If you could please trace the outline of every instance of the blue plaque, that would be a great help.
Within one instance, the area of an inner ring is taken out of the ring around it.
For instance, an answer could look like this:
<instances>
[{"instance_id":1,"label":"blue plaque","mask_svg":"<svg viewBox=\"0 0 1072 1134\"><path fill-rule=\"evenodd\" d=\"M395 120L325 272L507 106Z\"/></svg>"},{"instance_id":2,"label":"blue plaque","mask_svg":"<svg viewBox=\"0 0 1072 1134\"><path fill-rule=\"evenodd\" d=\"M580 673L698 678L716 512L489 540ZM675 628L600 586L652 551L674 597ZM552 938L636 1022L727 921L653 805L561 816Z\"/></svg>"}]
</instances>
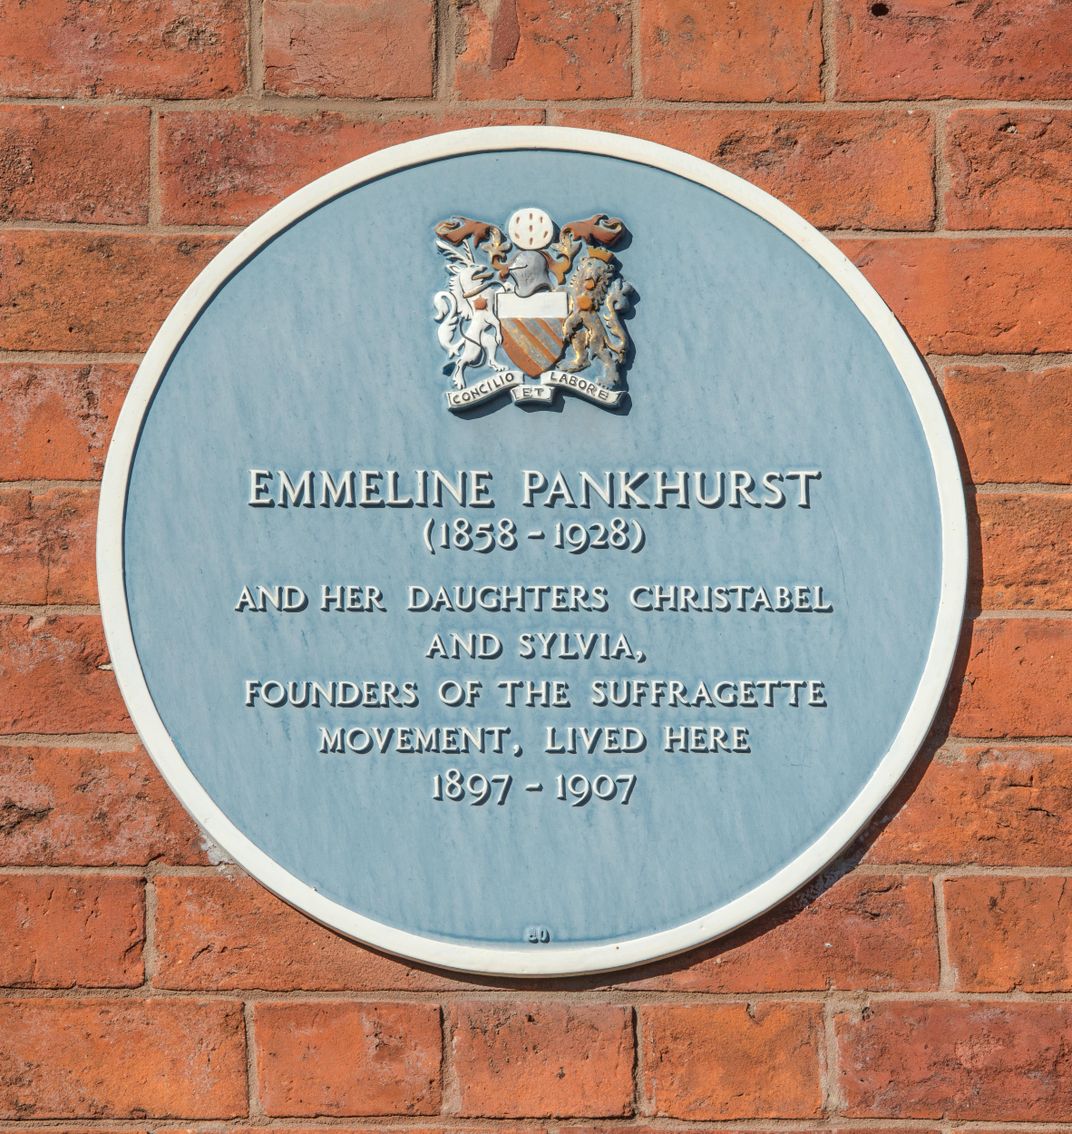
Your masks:
<instances>
[{"instance_id":1,"label":"blue plaque","mask_svg":"<svg viewBox=\"0 0 1072 1134\"><path fill-rule=\"evenodd\" d=\"M448 133L386 150L332 172L284 201L238 236L187 290L152 344L127 399L106 464L99 535L101 602L115 672L140 735L172 788L200 825L261 883L317 920L363 942L418 961L491 974L566 974L612 969L675 953L733 929L781 901L843 850L904 773L930 727L950 672L963 609L966 567L965 513L954 448L924 366L890 312L846 258L795 213L746 182L676 150L609 134L541 126Z\"/></svg>"}]
</instances>

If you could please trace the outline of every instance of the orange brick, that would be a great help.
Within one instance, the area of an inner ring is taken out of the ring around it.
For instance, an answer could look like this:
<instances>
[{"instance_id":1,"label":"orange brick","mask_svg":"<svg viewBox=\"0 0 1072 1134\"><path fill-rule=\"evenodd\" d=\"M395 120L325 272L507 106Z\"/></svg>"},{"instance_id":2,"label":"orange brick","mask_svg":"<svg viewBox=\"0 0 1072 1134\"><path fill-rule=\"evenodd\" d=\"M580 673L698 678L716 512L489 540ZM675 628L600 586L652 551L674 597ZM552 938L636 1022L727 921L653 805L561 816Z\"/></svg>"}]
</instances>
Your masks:
<instances>
[{"instance_id":1,"label":"orange brick","mask_svg":"<svg viewBox=\"0 0 1072 1134\"><path fill-rule=\"evenodd\" d=\"M859 267L904 324L919 350L939 353L1072 351L1072 320L1068 320L1061 289L1072 270L1072 239L1011 237L969 238L924 237L901 239L842 239L837 244Z\"/></svg>"},{"instance_id":2,"label":"orange brick","mask_svg":"<svg viewBox=\"0 0 1072 1134\"><path fill-rule=\"evenodd\" d=\"M239 91L244 83L245 36L245 4L240 0L165 0L133 4L123 0L96 0L92 4L73 0L0 0L0 94L20 96L97 96L116 94L189 98L213 97Z\"/></svg>"},{"instance_id":3,"label":"orange brick","mask_svg":"<svg viewBox=\"0 0 1072 1134\"><path fill-rule=\"evenodd\" d=\"M0 615L0 734L100 732L133 731L111 671L102 668L108 659L99 617L87 615Z\"/></svg>"},{"instance_id":4,"label":"orange brick","mask_svg":"<svg viewBox=\"0 0 1072 1134\"><path fill-rule=\"evenodd\" d=\"M991 0L987 3L951 4L946 0L894 0L890 3L874 4L838 0L840 11L836 29L838 58L837 96L849 99L954 98L1065 98L1072 73L1072 9L1050 0Z\"/></svg>"},{"instance_id":5,"label":"orange brick","mask_svg":"<svg viewBox=\"0 0 1072 1134\"><path fill-rule=\"evenodd\" d=\"M158 876L156 916L157 987L214 990L245 988L276 990L401 990L450 988L460 983L446 974L416 969L351 942L307 918L246 877Z\"/></svg>"},{"instance_id":6,"label":"orange brick","mask_svg":"<svg viewBox=\"0 0 1072 1134\"><path fill-rule=\"evenodd\" d=\"M0 875L0 922L6 927L0 946L0 985L65 988L77 986L132 987L143 982L142 947L144 940L143 881L137 878L94 875Z\"/></svg>"},{"instance_id":7,"label":"orange brick","mask_svg":"<svg viewBox=\"0 0 1072 1134\"><path fill-rule=\"evenodd\" d=\"M1072 898L1067 877L1028 877L1004 878L988 875L948 879L944 884L947 914L949 955L959 989L976 992L1060 992L1072 990Z\"/></svg>"},{"instance_id":8,"label":"orange brick","mask_svg":"<svg viewBox=\"0 0 1072 1134\"><path fill-rule=\"evenodd\" d=\"M257 1079L264 1112L273 1116L420 1115L438 1112L441 1092L441 1032L438 1006L418 1003L362 1004L331 1001L316 1003L258 1003L254 1009Z\"/></svg>"},{"instance_id":9,"label":"orange brick","mask_svg":"<svg viewBox=\"0 0 1072 1134\"><path fill-rule=\"evenodd\" d=\"M148 218L149 111L145 108L90 109L81 107L9 105L0 107L0 219L27 219L65 222L72 221L119 224L144 224Z\"/></svg>"},{"instance_id":10,"label":"orange brick","mask_svg":"<svg viewBox=\"0 0 1072 1134\"><path fill-rule=\"evenodd\" d=\"M1072 605L1072 493L1022 494L987 493L976 496L974 503L978 518L982 556L973 560L972 568L976 589L980 584L983 607L1010 608L1069 609Z\"/></svg>"},{"instance_id":11,"label":"orange brick","mask_svg":"<svg viewBox=\"0 0 1072 1134\"><path fill-rule=\"evenodd\" d=\"M1072 112L1015 108L1006 110L959 110L950 115L947 125L945 155L949 171L949 185L945 194L946 223L955 228L1056 228L1072 226Z\"/></svg>"},{"instance_id":12,"label":"orange brick","mask_svg":"<svg viewBox=\"0 0 1072 1134\"><path fill-rule=\"evenodd\" d=\"M940 370L944 396L964 450L973 480L977 483L1069 483L1072 478L1072 368L1061 367L1035 371L1019 371L997 366L949 366Z\"/></svg>"},{"instance_id":13,"label":"orange brick","mask_svg":"<svg viewBox=\"0 0 1072 1134\"><path fill-rule=\"evenodd\" d=\"M571 1134L665 1134L667 1127L630 1124L601 1123L593 1126L569 1126ZM799 1127L781 1125L777 1128L778 1134L806 1134L810 1130L822 1129L823 1134L860 1134L860 1127L846 1128L823 1126L819 1128ZM905 1134L904 1127L883 1127L879 1125L867 1125L867 1134ZM736 1128L731 1126L720 1126L715 1128L719 1134L744 1134L757 1129L753 1126ZM910 1134L941 1134L937 1128L931 1129L913 1126ZM1005 1134L996 1131L990 1134ZM1035 1134L1029 1131L1023 1134ZM19 1134L23 1134L20 1127ZM1015 1134L1022 1134L1019 1130Z\"/></svg>"},{"instance_id":14,"label":"orange brick","mask_svg":"<svg viewBox=\"0 0 1072 1134\"><path fill-rule=\"evenodd\" d=\"M836 1019L840 1067L839 1085L846 1115L854 1117L1029 1121L1063 1121L1072 1105L1072 1006L1064 1004L994 1002L990 1003L931 1002L874 1003L860 1012L843 1012Z\"/></svg>"},{"instance_id":15,"label":"orange brick","mask_svg":"<svg viewBox=\"0 0 1072 1134\"><path fill-rule=\"evenodd\" d=\"M132 365L0 363L0 403L5 411L0 416L0 480L41 479L98 479L102 472L107 443L134 371Z\"/></svg>"},{"instance_id":16,"label":"orange brick","mask_svg":"<svg viewBox=\"0 0 1072 1134\"><path fill-rule=\"evenodd\" d=\"M773 992L829 989L922 990L938 987L938 956L932 887L928 878L849 874L825 890L811 886L759 922L695 952L660 963L653 974L642 970L636 978L623 982L627 987L676 991L723 992Z\"/></svg>"},{"instance_id":17,"label":"orange brick","mask_svg":"<svg viewBox=\"0 0 1072 1134\"><path fill-rule=\"evenodd\" d=\"M553 99L626 97L631 93L632 84L630 63L631 15L628 0L463 0L459 7L461 25L455 70L455 89L463 99L501 98Z\"/></svg>"},{"instance_id":18,"label":"orange brick","mask_svg":"<svg viewBox=\"0 0 1072 1134\"><path fill-rule=\"evenodd\" d=\"M820 1054L822 1043L821 1005L765 1002L757 1004L701 1004L686 1006L649 1006L642 1011L641 1023L644 1040L644 1086L654 1114L695 1121L753 1118L813 1118L821 1115Z\"/></svg>"},{"instance_id":19,"label":"orange brick","mask_svg":"<svg viewBox=\"0 0 1072 1134\"><path fill-rule=\"evenodd\" d=\"M145 348L182 291L226 241L216 237L188 237L20 230L0 233L0 350L137 351Z\"/></svg>"},{"instance_id":20,"label":"orange brick","mask_svg":"<svg viewBox=\"0 0 1072 1134\"><path fill-rule=\"evenodd\" d=\"M93 489L59 487L43 489L5 488L0 485L0 603L23 604L75 604L96 602L95 568L94 563L97 492Z\"/></svg>"},{"instance_id":21,"label":"orange brick","mask_svg":"<svg viewBox=\"0 0 1072 1134\"><path fill-rule=\"evenodd\" d=\"M1002 746L940 752L927 768L919 785L906 784L907 800L895 797L880 810L877 822L884 828L867 851L866 861L881 864L903 863L1050 866L1072 865L1072 748L1053 746Z\"/></svg>"},{"instance_id":22,"label":"orange brick","mask_svg":"<svg viewBox=\"0 0 1072 1134\"><path fill-rule=\"evenodd\" d=\"M162 210L167 223L202 224L245 224L301 186L346 162L391 145L437 132L486 125L533 124L543 120L541 111L456 113L446 116L415 115L374 121L352 121L338 114L323 113L305 117L274 113L225 112L178 112L161 115L160 159Z\"/></svg>"},{"instance_id":23,"label":"orange brick","mask_svg":"<svg viewBox=\"0 0 1072 1134\"><path fill-rule=\"evenodd\" d=\"M280 93L362 98L426 97L433 93L434 0L264 0L264 60L266 89Z\"/></svg>"},{"instance_id":24,"label":"orange brick","mask_svg":"<svg viewBox=\"0 0 1072 1134\"><path fill-rule=\"evenodd\" d=\"M954 735L974 737L1059 736L1072 735L1072 685L1067 678L1072 669L1072 621L1041 618L1001 619L978 619L972 628L968 660L952 730Z\"/></svg>"},{"instance_id":25,"label":"orange brick","mask_svg":"<svg viewBox=\"0 0 1072 1134\"><path fill-rule=\"evenodd\" d=\"M820 28L820 3L816 0L784 0L777 4L748 4L725 0L641 0L641 60L643 95L669 100L732 101L807 101L821 98L820 71L823 55Z\"/></svg>"},{"instance_id":26,"label":"orange brick","mask_svg":"<svg viewBox=\"0 0 1072 1134\"><path fill-rule=\"evenodd\" d=\"M575 1116L580 1117L622 1116L632 1113L634 1041L631 1011L617 1006L557 1003L471 1002L453 1005L450 1022L450 1045L460 1109L462 1115L517 1117Z\"/></svg>"},{"instance_id":27,"label":"orange brick","mask_svg":"<svg viewBox=\"0 0 1072 1134\"><path fill-rule=\"evenodd\" d=\"M879 823L888 824L868 850L867 861L880 864L911 863L1053 866L1072 864L1072 749L1050 745L1006 745L990 747L970 747L961 752L939 752L918 785L906 785L909 795L905 802L891 801L879 814Z\"/></svg>"},{"instance_id":28,"label":"orange brick","mask_svg":"<svg viewBox=\"0 0 1072 1134\"><path fill-rule=\"evenodd\" d=\"M804 215L813 224L826 228L924 229L930 226L934 214L933 173L933 124L927 112L856 110L825 112L786 110L561 110L552 111L553 123L636 135L692 153L755 183Z\"/></svg>"},{"instance_id":29,"label":"orange brick","mask_svg":"<svg viewBox=\"0 0 1072 1134\"><path fill-rule=\"evenodd\" d=\"M57 747L16 746L0 748L0 865L142 865L158 859L170 864L197 864L207 861L196 829L142 749L113 751L96 747Z\"/></svg>"},{"instance_id":30,"label":"orange brick","mask_svg":"<svg viewBox=\"0 0 1072 1134\"><path fill-rule=\"evenodd\" d=\"M246 1075L243 1025L240 1005L221 1001L112 999L78 1001L65 999L15 999L0 1002L0 1116L19 1119L144 1117L206 1119L235 1118L246 1114Z\"/></svg>"}]
</instances>

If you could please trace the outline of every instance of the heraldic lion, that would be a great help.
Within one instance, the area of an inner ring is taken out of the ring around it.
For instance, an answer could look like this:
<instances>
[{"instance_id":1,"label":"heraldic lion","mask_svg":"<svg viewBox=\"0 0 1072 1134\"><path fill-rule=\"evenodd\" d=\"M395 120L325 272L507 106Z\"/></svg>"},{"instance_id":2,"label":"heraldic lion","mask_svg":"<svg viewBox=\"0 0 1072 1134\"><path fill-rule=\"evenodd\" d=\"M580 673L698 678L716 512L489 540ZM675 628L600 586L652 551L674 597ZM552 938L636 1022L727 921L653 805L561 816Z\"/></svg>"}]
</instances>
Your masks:
<instances>
[{"instance_id":1,"label":"heraldic lion","mask_svg":"<svg viewBox=\"0 0 1072 1134\"><path fill-rule=\"evenodd\" d=\"M621 368L625 361L629 341L619 319L619 313L629 306L632 287L616 274L609 250L588 246L585 255L577 263L567 282L570 311L563 328L563 336L571 351L562 366L568 372L580 372L597 360L604 366L601 384L612 387L618 384Z\"/></svg>"}]
</instances>

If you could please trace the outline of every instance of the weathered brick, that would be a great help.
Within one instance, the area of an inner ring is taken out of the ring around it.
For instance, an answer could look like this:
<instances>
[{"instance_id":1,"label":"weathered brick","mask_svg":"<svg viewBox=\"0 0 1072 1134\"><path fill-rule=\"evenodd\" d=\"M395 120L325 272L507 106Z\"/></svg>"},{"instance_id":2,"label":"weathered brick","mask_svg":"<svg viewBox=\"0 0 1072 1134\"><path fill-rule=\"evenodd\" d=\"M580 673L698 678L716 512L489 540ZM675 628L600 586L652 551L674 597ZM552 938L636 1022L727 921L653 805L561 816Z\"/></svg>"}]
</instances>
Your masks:
<instances>
[{"instance_id":1,"label":"weathered brick","mask_svg":"<svg viewBox=\"0 0 1072 1134\"><path fill-rule=\"evenodd\" d=\"M143 980L142 947L144 940L143 881L136 878L98 875L12 874L0 876L0 922L6 929L0 941L0 985L35 987L134 987Z\"/></svg>"},{"instance_id":2,"label":"weathered brick","mask_svg":"<svg viewBox=\"0 0 1072 1134\"><path fill-rule=\"evenodd\" d=\"M1068 877L1023 877L1007 878L985 875L950 879L944 883L950 961L960 990L976 992L1056 992L1072 990L1072 896Z\"/></svg>"},{"instance_id":3,"label":"weathered brick","mask_svg":"<svg viewBox=\"0 0 1072 1134\"><path fill-rule=\"evenodd\" d=\"M441 1095L441 1032L438 1006L418 1003L352 1003L332 1001L315 1003L258 1003L254 1010L257 1079L260 1098L266 1115L277 1116L416 1115L437 1113Z\"/></svg>"},{"instance_id":4,"label":"weathered brick","mask_svg":"<svg viewBox=\"0 0 1072 1134\"><path fill-rule=\"evenodd\" d=\"M98 96L116 94L188 98L212 97L239 91L244 83L245 37L245 4L240 0L156 0L152 3L130 3L125 0L34 0L0 0L0 94L19 96Z\"/></svg>"},{"instance_id":5,"label":"weathered brick","mask_svg":"<svg viewBox=\"0 0 1072 1134\"><path fill-rule=\"evenodd\" d=\"M97 747L57 747L13 746L0 748L0 864L21 866L42 865L142 865L155 860L182 865L206 862L198 832L142 749L110 750Z\"/></svg>"},{"instance_id":6,"label":"weathered brick","mask_svg":"<svg viewBox=\"0 0 1072 1134\"><path fill-rule=\"evenodd\" d=\"M563 1116L592 1117L628 1115L632 1110L634 1043L630 1010L618 1006L557 1003L463 1002L451 1008L450 1043L460 1113L473 1116L534 1117Z\"/></svg>"},{"instance_id":7,"label":"weathered brick","mask_svg":"<svg viewBox=\"0 0 1072 1134\"><path fill-rule=\"evenodd\" d=\"M144 224L148 218L149 111L145 108L120 108L92 109L81 107L9 105L0 107L0 219L23 219L121 224Z\"/></svg>"},{"instance_id":8,"label":"weathered brick","mask_svg":"<svg viewBox=\"0 0 1072 1134\"><path fill-rule=\"evenodd\" d=\"M649 1006L641 1011L644 1042L644 1088L655 1115L694 1120L728 1120L744 1118L815 1118L821 1114L820 1055L822 1044L822 1016L819 1004L762 1002L755 1004L701 1004L686 1006Z\"/></svg>"},{"instance_id":9,"label":"weathered brick","mask_svg":"<svg viewBox=\"0 0 1072 1134\"><path fill-rule=\"evenodd\" d=\"M666 1126L649 1126L633 1124L618 1124L605 1122L597 1125L585 1126L570 1125L571 1134L665 1134ZM823 1134L860 1134L861 1127L845 1128L834 1126L813 1127L780 1125L776 1128L779 1134L805 1134L809 1131L822 1130ZM866 1126L867 1134L905 1134L905 1127L873 1125ZM726 1126L717 1126L718 1134L745 1134L758 1128L754 1126L740 1127ZM939 1129L913 1126L910 1134L940 1134ZM1035 1131L1025 1131L1024 1134L1035 1134ZM295 1134L289 1130L286 1134ZM995 1131L990 1134L1000 1134ZM1022 1133L1018 1129L1016 1134Z\"/></svg>"},{"instance_id":10,"label":"weathered brick","mask_svg":"<svg viewBox=\"0 0 1072 1134\"><path fill-rule=\"evenodd\" d=\"M981 600L984 607L1009 608L1069 609L1072 605L1072 493L1022 494L988 493L976 496L973 503L978 519L982 555L971 562L976 593L981 585Z\"/></svg>"},{"instance_id":11,"label":"weathered brick","mask_svg":"<svg viewBox=\"0 0 1072 1134\"><path fill-rule=\"evenodd\" d=\"M824 891L811 886L759 922L695 952L660 963L653 973L643 969L637 978L624 982L627 987L679 991L730 992L772 992L828 989L923 990L938 987L938 955L932 886L927 878L849 874Z\"/></svg>"},{"instance_id":12,"label":"weathered brick","mask_svg":"<svg viewBox=\"0 0 1072 1134\"><path fill-rule=\"evenodd\" d=\"M0 734L102 732L133 731L111 671L102 668L109 660L99 617L87 615L1 615L0 620Z\"/></svg>"},{"instance_id":13,"label":"weathered brick","mask_svg":"<svg viewBox=\"0 0 1072 1134\"><path fill-rule=\"evenodd\" d=\"M636 135L695 154L755 183L801 213L810 223L826 228L924 229L930 226L935 208L932 182L933 124L927 112L860 110L822 112L758 109L754 110L553 110L551 120L558 124Z\"/></svg>"},{"instance_id":14,"label":"weathered brick","mask_svg":"<svg viewBox=\"0 0 1072 1134\"><path fill-rule=\"evenodd\" d=\"M412 115L379 120L351 120L339 114L323 113L302 117L277 113L225 112L175 112L161 115L160 157L162 211L165 222L191 224L246 224L300 186L346 162L391 145L437 132L487 125L532 124L542 121L542 111L453 113L449 115Z\"/></svg>"},{"instance_id":15,"label":"weathered brick","mask_svg":"<svg viewBox=\"0 0 1072 1134\"><path fill-rule=\"evenodd\" d=\"M1001 236L969 238L928 237L838 240L839 247L853 260L899 317L921 351L939 353L1072 351L1072 321L1067 318L1062 289L1072 270L1072 239Z\"/></svg>"},{"instance_id":16,"label":"weathered brick","mask_svg":"<svg viewBox=\"0 0 1072 1134\"><path fill-rule=\"evenodd\" d=\"M1020 108L1001 110L958 110L949 116L946 131L945 157L950 175L944 199L947 223L954 228L1060 228L1072 226L1072 113L1060 110Z\"/></svg>"},{"instance_id":17,"label":"weathered brick","mask_svg":"<svg viewBox=\"0 0 1072 1134\"><path fill-rule=\"evenodd\" d=\"M943 393L966 456L972 479L977 483L1072 483L1072 368L1058 367L1035 371L1012 370L1004 367L951 365L940 369Z\"/></svg>"},{"instance_id":18,"label":"weathered brick","mask_svg":"<svg viewBox=\"0 0 1072 1134\"><path fill-rule=\"evenodd\" d=\"M434 0L264 0L264 59L266 88L279 93L364 98L390 98L431 96L433 89Z\"/></svg>"},{"instance_id":19,"label":"weathered brick","mask_svg":"<svg viewBox=\"0 0 1072 1134\"><path fill-rule=\"evenodd\" d=\"M321 926L290 907L246 877L166 876L157 876L156 937L157 969L154 984L168 988L217 990L243 988L278 990L381 990L441 989L456 986L459 982L442 973L416 969L354 943Z\"/></svg>"},{"instance_id":20,"label":"weathered brick","mask_svg":"<svg viewBox=\"0 0 1072 1134\"><path fill-rule=\"evenodd\" d=\"M641 0L641 64L643 95L670 100L731 101L807 101L821 98L820 76L823 54L820 29L821 6L818 0L784 0L777 4L745 4L727 0Z\"/></svg>"},{"instance_id":21,"label":"weathered brick","mask_svg":"<svg viewBox=\"0 0 1072 1134\"><path fill-rule=\"evenodd\" d=\"M94 489L59 487L42 489L6 488L0 486L0 603L23 604L75 604L96 602L94 557L97 493Z\"/></svg>"},{"instance_id":22,"label":"weathered brick","mask_svg":"<svg viewBox=\"0 0 1072 1134\"><path fill-rule=\"evenodd\" d=\"M837 96L848 99L955 98L1065 98L1072 75L1072 10L1066 4L1049 0L996 0L951 4L946 0L895 0L891 3L871 4L857 0L839 0L840 11L836 29L838 57Z\"/></svg>"},{"instance_id":23,"label":"weathered brick","mask_svg":"<svg viewBox=\"0 0 1072 1134\"><path fill-rule=\"evenodd\" d=\"M89 364L81 365L0 362L0 403L5 411L0 416L0 480L45 479L89 479L101 476L107 444L123 398L135 371L130 365Z\"/></svg>"},{"instance_id":24,"label":"weathered brick","mask_svg":"<svg viewBox=\"0 0 1072 1134\"><path fill-rule=\"evenodd\" d=\"M1072 669L1072 621L1047 618L978 618L972 628L968 659L952 729L954 735L973 737L1039 737L1072 735L1072 685L1067 678Z\"/></svg>"},{"instance_id":25,"label":"weathered brick","mask_svg":"<svg viewBox=\"0 0 1072 1134\"><path fill-rule=\"evenodd\" d=\"M840 1013L836 1020L840 1068L839 1083L845 1114L854 1117L1029 1121L1041 1122L1063 1120L1072 1105L1072 1006L1063 1004L1000 1002L970 1003L932 1002L876 1002L863 1010Z\"/></svg>"},{"instance_id":26,"label":"weathered brick","mask_svg":"<svg viewBox=\"0 0 1072 1134\"><path fill-rule=\"evenodd\" d=\"M918 785L907 785L907 800L897 795L880 810L876 822L881 831L866 853L866 861L881 864L902 863L1067 866L1072 864L1072 748L1053 746L1001 746L939 752Z\"/></svg>"},{"instance_id":27,"label":"weathered brick","mask_svg":"<svg viewBox=\"0 0 1072 1134\"><path fill-rule=\"evenodd\" d=\"M182 291L226 241L216 237L160 236L104 233L19 230L0 233L0 350L133 351L144 349Z\"/></svg>"},{"instance_id":28,"label":"weathered brick","mask_svg":"<svg viewBox=\"0 0 1072 1134\"><path fill-rule=\"evenodd\" d=\"M631 17L629 0L463 0L459 7L461 25L455 70L455 90L466 99L500 98L553 99L624 97L630 95L632 83L630 63Z\"/></svg>"},{"instance_id":29,"label":"weathered brick","mask_svg":"<svg viewBox=\"0 0 1072 1134\"><path fill-rule=\"evenodd\" d=\"M216 1001L111 998L81 1001L52 998L0 1000L0 1116L7 1118L234 1118L246 1114L246 1075L243 1025L240 1005Z\"/></svg>"}]
</instances>

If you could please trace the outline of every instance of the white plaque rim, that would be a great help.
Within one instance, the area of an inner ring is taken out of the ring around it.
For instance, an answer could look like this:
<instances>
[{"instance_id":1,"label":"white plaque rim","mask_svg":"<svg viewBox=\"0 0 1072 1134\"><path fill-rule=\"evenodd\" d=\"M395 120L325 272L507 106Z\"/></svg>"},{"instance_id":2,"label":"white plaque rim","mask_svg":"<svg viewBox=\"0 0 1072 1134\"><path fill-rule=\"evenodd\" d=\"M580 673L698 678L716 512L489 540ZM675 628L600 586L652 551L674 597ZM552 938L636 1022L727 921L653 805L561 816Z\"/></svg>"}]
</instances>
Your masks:
<instances>
[{"instance_id":1,"label":"white plaque rim","mask_svg":"<svg viewBox=\"0 0 1072 1134\"><path fill-rule=\"evenodd\" d=\"M928 735L951 674L961 630L966 591L968 555L965 503L956 454L943 409L915 347L876 291L843 253L798 214L756 186L706 161L653 142L600 131L548 126L501 126L447 132L392 146L343 166L295 192L240 232L202 271L176 303L153 340L133 380L110 445L102 481L97 538L97 567L102 621L114 671L137 732L169 786L200 827L258 881L283 900L343 935L411 961L466 972L497 976L565 976L621 969L675 955L731 932L785 900L835 859L864 827L908 769ZM129 475L142 423L159 381L188 328L226 280L272 237L333 197L369 181L409 167L452 156L510 150L553 150L607 156L647 165L698 183L740 204L778 228L830 274L875 330L904 380L925 434L936 482L942 530L941 586L934 631L921 678L897 736L856 798L807 849L760 885L699 918L669 929L622 941L581 946L534 945L527 948L495 948L444 941L407 932L371 919L329 899L280 866L227 819L186 765L158 714L141 669L129 619L123 565L123 524Z\"/></svg>"}]
</instances>

